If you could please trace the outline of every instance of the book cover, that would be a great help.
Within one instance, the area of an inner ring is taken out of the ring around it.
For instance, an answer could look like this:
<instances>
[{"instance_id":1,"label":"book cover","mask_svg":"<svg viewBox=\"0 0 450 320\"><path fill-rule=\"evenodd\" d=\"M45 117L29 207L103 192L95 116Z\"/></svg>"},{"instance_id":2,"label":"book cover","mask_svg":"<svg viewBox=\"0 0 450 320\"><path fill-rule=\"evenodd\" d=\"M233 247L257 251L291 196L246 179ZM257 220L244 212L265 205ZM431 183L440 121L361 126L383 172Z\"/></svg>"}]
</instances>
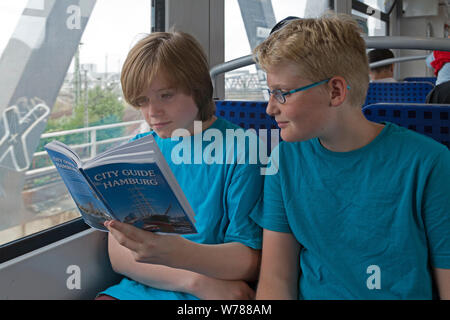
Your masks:
<instances>
[{"instance_id":1,"label":"book cover","mask_svg":"<svg viewBox=\"0 0 450 320\"><path fill-rule=\"evenodd\" d=\"M56 141L47 144L45 148L63 180L86 223L92 227L104 231L108 231L103 224L106 220L118 220L152 232L187 234L197 233L194 223L194 213L153 137L149 135L142 138L111 149L85 162L81 160L75 152L63 143Z\"/></svg>"},{"instance_id":2,"label":"book cover","mask_svg":"<svg viewBox=\"0 0 450 320\"><path fill-rule=\"evenodd\" d=\"M109 206L112 214L117 220L132 224L144 230L167 233L187 234L196 232L195 228L184 209L180 205L178 200L156 163L111 163L83 170L85 175L103 199Z\"/></svg>"}]
</instances>

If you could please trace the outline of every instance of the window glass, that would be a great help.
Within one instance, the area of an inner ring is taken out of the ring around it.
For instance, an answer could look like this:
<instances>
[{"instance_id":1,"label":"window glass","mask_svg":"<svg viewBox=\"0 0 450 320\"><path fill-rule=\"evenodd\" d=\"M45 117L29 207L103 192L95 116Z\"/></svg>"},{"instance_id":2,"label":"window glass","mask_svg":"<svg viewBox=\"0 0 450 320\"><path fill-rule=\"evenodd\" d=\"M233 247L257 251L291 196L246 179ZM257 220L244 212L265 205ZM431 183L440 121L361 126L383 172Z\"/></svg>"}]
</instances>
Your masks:
<instances>
[{"instance_id":1,"label":"window glass","mask_svg":"<svg viewBox=\"0 0 450 320\"><path fill-rule=\"evenodd\" d=\"M270 31L275 24L288 16L309 17L316 17L320 15L329 8L329 0L267 0L263 1L257 0L225 0L225 61L227 61L251 54L253 48L267 37ZM266 85L266 81L265 74L254 65L225 73L225 99L230 100L267 100L268 97L263 89Z\"/></svg>"},{"instance_id":2,"label":"window glass","mask_svg":"<svg viewBox=\"0 0 450 320\"><path fill-rule=\"evenodd\" d=\"M365 33L369 36L386 36L387 34L387 26L386 22L383 21L378 18L374 15L369 16L358 11L354 10L352 10L352 14L354 18L355 18L362 28Z\"/></svg>"},{"instance_id":3,"label":"window glass","mask_svg":"<svg viewBox=\"0 0 450 320\"><path fill-rule=\"evenodd\" d=\"M357 1L365 4L373 8L381 11L385 13L388 13L395 1L396 0L359 0Z\"/></svg>"},{"instance_id":4,"label":"window glass","mask_svg":"<svg viewBox=\"0 0 450 320\"><path fill-rule=\"evenodd\" d=\"M131 1L115 0L82 1L60 0L54 2L41 0L16 0L0 2L0 82L2 86L0 92L0 245L78 217L78 210L43 148L46 143L54 139L59 140L73 147L83 159L89 158L134 134L142 122L137 111L126 105L122 98L120 84L120 70L130 48L144 34L150 32L151 0L135 0ZM124 123L119 127L109 127L116 123Z\"/></svg>"}]
</instances>

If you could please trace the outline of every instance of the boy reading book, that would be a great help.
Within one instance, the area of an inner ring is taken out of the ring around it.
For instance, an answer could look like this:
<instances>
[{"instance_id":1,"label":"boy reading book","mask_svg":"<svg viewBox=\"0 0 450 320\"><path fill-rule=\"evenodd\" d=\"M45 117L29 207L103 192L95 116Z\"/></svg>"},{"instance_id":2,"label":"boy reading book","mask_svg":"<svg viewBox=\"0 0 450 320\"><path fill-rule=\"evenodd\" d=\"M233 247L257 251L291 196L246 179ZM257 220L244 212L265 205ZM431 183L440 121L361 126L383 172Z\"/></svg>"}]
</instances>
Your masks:
<instances>
[{"instance_id":1,"label":"boy reading book","mask_svg":"<svg viewBox=\"0 0 450 320\"><path fill-rule=\"evenodd\" d=\"M211 139L199 145L194 141L206 141L205 137L213 132L225 133L238 127L215 116L215 106L212 96L213 90L206 57L198 42L190 35L180 32L156 32L145 37L132 48L127 57L122 70L121 81L125 99L140 111L153 131L136 136L136 140L146 135L153 135L195 213L197 234L180 236L154 234L114 220L106 224L109 230L109 256L114 270L126 277L117 285L109 288L101 293L119 299L250 299L255 294L245 281L254 281L257 277L260 253L261 229L248 217L261 196L263 180L259 165L239 164L235 161L212 162L196 161L210 151ZM222 152L224 160L232 154L235 159L243 150L231 153L225 142L216 149L216 154ZM180 142L186 147L179 153ZM195 129L201 120L200 131Z\"/></svg>"},{"instance_id":2,"label":"boy reading book","mask_svg":"<svg viewBox=\"0 0 450 320\"><path fill-rule=\"evenodd\" d=\"M256 299L431 299L435 287L442 299L450 299L450 152L446 147L427 137L391 123L379 124L366 120L361 109L368 86L368 65L365 43L355 22L349 18L330 15L315 19L294 20L272 34L255 49L260 64L267 73L267 82L271 94L266 113L276 118L284 141L279 144L279 160L272 158L272 164L279 168L278 174L265 177L262 211L256 211L252 216L264 229L261 269Z\"/></svg>"}]
</instances>

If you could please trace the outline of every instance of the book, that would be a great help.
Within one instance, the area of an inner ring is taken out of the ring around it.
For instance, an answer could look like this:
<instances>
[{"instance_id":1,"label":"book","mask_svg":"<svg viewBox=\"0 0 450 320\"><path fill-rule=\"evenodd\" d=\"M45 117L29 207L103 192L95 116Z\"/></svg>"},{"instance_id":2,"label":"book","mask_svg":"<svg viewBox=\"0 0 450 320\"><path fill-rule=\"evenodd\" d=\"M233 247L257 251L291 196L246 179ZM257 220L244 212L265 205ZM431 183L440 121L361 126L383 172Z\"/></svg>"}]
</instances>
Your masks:
<instances>
[{"instance_id":1,"label":"book","mask_svg":"<svg viewBox=\"0 0 450 320\"><path fill-rule=\"evenodd\" d=\"M106 151L86 161L82 161L78 155L68 146L58 141L53 141L44 146L86 223L92 227L104 231L109 231L103 224L106 220L118 220L148 231L164 233L189 234L196 233L194 213L190 205L152 135L148 135L142 138L121 145Z\"/></svg>"}]
</instances>

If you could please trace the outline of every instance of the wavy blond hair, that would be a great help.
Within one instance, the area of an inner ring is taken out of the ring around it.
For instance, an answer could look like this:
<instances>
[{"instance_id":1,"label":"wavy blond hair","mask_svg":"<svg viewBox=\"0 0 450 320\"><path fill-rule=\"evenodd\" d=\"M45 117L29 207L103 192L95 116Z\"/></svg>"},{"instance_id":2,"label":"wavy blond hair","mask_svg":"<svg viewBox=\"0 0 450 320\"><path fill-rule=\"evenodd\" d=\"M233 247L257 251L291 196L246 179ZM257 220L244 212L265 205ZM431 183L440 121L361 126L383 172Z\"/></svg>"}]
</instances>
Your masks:
<instances>
[{"instance_id":1,"label":"wavy blond hair","mask_svg":"<svg viewBox=\"0 0 450 320\"><path fill-rule=\"evenodd\" d=\"M136 43L129 53L124 63L121 74L121 84L125 100L132 106L137 107L137 98L150 86L156 75L160 72L164 72L173 87L180 89L185 93L192 96L199 110L199 117L201 121L205 121L211 118L215 112L215 105L213 99L213 88L209 72L209 67L206 55L197 40L192 36L183 32L171 31L173 32L156 32L148 35Z\"/></svg>"},{"instance_id":2,"label":"wavy blond hair","mask_svg":"<svg viewBox=\"0 0 450 320\"><path fill-rule=\"evenodd\" d=\"M266 70L284 62L292 62L298 66L298 74L304 78L314 82L341 75L351 87L348 100L351 105L357 105L361 106L364 102L369 82L369 69L365 42L361 35L361 30L355 21L347 15L340 15L328 13L320 18L314 19L300 19L292 21L271 35L254 49L254 53L261 67Z\"/></svg>"}]
</instances>

